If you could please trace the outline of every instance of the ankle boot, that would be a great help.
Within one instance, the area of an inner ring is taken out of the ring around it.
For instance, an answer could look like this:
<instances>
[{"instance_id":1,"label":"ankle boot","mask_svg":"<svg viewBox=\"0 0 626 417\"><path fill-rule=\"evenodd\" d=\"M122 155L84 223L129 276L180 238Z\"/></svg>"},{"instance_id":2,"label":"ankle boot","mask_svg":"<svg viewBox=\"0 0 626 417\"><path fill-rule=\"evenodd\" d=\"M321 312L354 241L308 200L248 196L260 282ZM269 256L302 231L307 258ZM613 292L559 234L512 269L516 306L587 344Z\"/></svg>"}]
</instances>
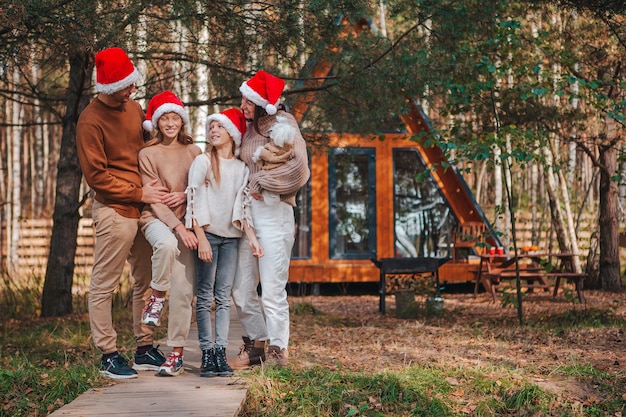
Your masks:
<instances>
[{"instance_id":1,"label":"ankle boot","mask_svg":"<svg viewBox=\"0 0 626 417\"><path fill-rule=\"evenodd\" d=\"M241 346L239 355L229 362L230 365L234 370L247 369L254 365L258 365L263 361L265 361L265 341L254 341L243 335L244 344Z\"/></svg>"},{"instance_id":2,"label":"ankle boot","mask_svg":"<svg viewBox=\"0 0 626 417\"><path fill-rule=\"evenodd\" d=\"M282 350L279 346L271 345L268 348L268 357L269 363L279 367L286 367L289 362L289 354L287 348L282 348Z\"/></svg>"},{"instance_id":3,"label":"ankle boot","mask_svg":"<svg viewBox=\"0 0 626 417\"><path fill-rule=\"evenodd\" d=\"M218 369L215 363L215 358L213 350L207 350L202 350L202 356L200 374L201 377L214 377L218 375Z\"/></svg>"},{"instance_id":4,"label":"ankle boot","mask_svg":"<svg viewBox=\"0 0 626 417\"><path fill-rule=\"evenodd\" d=\"M226 353L224 347L216 347L214 350L214 362L216 366L217 370L217 376L232 376L234 372L232 368L228 364L226 358Z\"/></svg>"},{"instance_id":5,"label":"ankle boot","mask_svg":"<svg viewBox=\"0 0 626 417\"><path fill-rule=\"evenodd\" d=\"M251 365L259 365L266 360L266 355L265 351L266 341L253 341L253 347L251 351L249 356Z\"/></svg>"}]
</instances>

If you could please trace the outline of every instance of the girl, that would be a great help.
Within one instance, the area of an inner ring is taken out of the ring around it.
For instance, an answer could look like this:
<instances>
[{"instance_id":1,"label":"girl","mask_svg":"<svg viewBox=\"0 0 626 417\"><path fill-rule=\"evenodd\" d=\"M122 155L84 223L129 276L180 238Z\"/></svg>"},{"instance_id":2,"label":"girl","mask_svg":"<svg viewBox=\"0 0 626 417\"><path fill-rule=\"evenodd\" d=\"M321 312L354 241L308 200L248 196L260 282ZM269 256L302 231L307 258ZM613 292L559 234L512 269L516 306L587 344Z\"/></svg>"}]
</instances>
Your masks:
<instances>
[{"instance_id":1,"label":"girl","mask_svg":"<svg viewBox=\"0 0 626 417\"><path fill-rule=\"evenodd\" d=\"M196 314L200 347L202 351L201 376L205 377L233 375L233 371L227 362L225 352L227 345L230 320L230 307L231 291L235 273L239 242L243 229L247 235L252 253L257 257L263 256L263 249L255 236L251 219L248 212L249 198L245 187L248 181L249 170L243 162L237 158L242 135L247 127L242 112L235 108L209 116L207 120L207 136L209 145L206 151L195 159L189 171L188 200L186 225L193 228L198 238L197 289ZM216 304L215 315L215 338L213 338L210 312L214 299Z\"/></svg>"},{"instance_id":2,"label":"girl","mask_svg":"<svg viewBox=\"0 0 626 417\"><path fill-rule=\"evenodd\" d=\"M194 144L191 136L186 133L184 127L189 124L189 118L181 101L171 91L165 91L153 97L148 106L146 121L142 124L149 133L156 129L156 137L148 143L139 153L139 163L143 185L157 180L157 184L167 187L170 191L161 203L145 205L140 220L140 225L147 241L152 245L152 294L143 316L142 323L153 326L158 326L165 299L165 291L170 290L169 304L170 303L167 344L173 348L160 368L158 374L162 376L177 376L183 372L183 352L190 329L195 278L195 263L192 250L197 248L198 241L194 233L186 228L183 222L186 206L186 190L189 168L195 157L201 153L201 149Z\"/></svg>"}]
</instances>

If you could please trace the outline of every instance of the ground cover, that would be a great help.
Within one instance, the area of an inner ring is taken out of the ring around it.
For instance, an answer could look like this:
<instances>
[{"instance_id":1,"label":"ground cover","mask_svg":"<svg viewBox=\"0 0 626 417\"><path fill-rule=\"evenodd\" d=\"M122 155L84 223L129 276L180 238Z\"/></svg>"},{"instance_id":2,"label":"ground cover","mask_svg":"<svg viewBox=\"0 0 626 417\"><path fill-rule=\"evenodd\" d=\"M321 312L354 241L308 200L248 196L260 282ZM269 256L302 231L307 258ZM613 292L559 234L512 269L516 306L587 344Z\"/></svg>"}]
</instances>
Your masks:
<instances>
[{"instance_id":1,"label":"ground cover","mask_svg":"<svg viewBox=\"0 0 626 417\"><path fill-rule=\"evenodd\" d=\"M555 298L546 293L531 294L523 299L525 325L520 326L514 305L495 304L487 294L444 294L444 312L440 315L431 315L423 308L414 319L401 319L394 316L394 296L388 298L388 315L380 316L377 296L326 296L292 297L291 374L260 372L249 376L251 386L244 416L259 413L296 416L304 410L315 415L416 415L516 415L621 416L626 406L626 386L625 303L624 294L585 291L585 304L574 303L563 296ZM358 388L363 395L354 394L359 376L369 378L365 385ZM306 392L307 386L329 384L318 393ZM303 410L306 395L314 404ZM311 380L308 384L299 383L299 378Z\"/></svg>"},{"instance_id":2,"label":"ground cover","mask_svg":"<svg viewBox=\"0 0 626 417\"><path fill-rule=\"evenodd\" d=\"M443 293L444 307L440 315L427 312L422 299L415 317L406 319L396 317L394 295L387 297L387 315L380 316L377 296L290 296L291 316L291 365L286 369L259 368L239 374L235 383L245 383L249 391L240 416L498 416L622 416L626 408L626 295L585 290L585 304L574 303L571 291L554 298L543 292L524 297L524 325L520 325L510 295L501 296L496 304L488 294ZM111 384L109 380L99 377L94 359L99 357L91 341L84 297L76 299L76 314L61 318L44 319L37 317L37 290L7 291L0 294L0 387L0 416L45 416L90 388ZM123 345L132 352L133 342L127 293L122 288L114 303L116 323Z\"/></svg>"}]
</instances>

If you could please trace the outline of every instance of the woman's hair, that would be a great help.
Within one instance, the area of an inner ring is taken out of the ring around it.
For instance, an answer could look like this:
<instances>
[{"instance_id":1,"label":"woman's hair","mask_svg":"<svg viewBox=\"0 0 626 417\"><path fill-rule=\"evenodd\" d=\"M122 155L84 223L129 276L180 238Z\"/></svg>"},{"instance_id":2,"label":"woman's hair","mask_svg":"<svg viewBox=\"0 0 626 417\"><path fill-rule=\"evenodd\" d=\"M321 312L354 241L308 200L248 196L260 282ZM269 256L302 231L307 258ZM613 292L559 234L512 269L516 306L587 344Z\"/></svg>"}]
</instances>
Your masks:
<instances>
[{"instance_id":1,"label":"woman's hair","mask_svg":"<svg viewBox=\"0 0 626 417\"><path fill-rule=\"evenodd\" d=\"M253 122L252 124L254 129L256 133L267 138L270 136L266 136L262 134L261 133L258 126L258 120L262 117L268 115L265 109L259 105L255 105L255 109L253 118ZM282 103L277 106L277 110L281 110L285 111L285 107Z\"/></svg>"}]
</instances>

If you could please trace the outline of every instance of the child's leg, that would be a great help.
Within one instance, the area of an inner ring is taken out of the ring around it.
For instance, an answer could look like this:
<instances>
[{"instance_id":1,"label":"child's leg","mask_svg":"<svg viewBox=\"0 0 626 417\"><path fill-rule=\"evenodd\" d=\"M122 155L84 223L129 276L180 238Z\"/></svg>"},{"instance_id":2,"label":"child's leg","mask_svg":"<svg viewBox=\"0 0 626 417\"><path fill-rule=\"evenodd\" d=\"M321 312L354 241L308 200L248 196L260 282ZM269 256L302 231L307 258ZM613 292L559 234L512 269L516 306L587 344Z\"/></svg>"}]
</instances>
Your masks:
<instances>
[{"instance_id":1,"label":"child's leg","mask_svg":"<svg viewBox=\"0 0 626 417\"><path fill-rule=\"evenodd\" d=\"M218 244L218 237L206 232L206 236L211 246L213 253L213 262L208 263L201 260L196 257L197 276L196 289L197 298L196 303L196 317L198 330L199 346L201 350L210 350L214 347L211 317L211 309L214 298L214 294L215 276L219 257Z\"/></svg>"},{"instance_id":2,"label":"child's leg","mask_svg":"<svg viewBox=\"0 0 626 417\"><path fill-rule=\"evenodd\" d=\"M228 363L226 359L226 349L228 342L228 338L230 319L230 303L233 283L237 265L239 239L235 238L221 238L221 243L219 247L218 267L218 272L215 282L215 300L216 304L215 319L215 351L214 362L218 376L229 376L233 375L233 370Z\"/></svg>"},{"instance_id":3,"label":"child's leg","mask_svg":"<svg viewBox=\"0 0 626 417\"><path fill-rule=\"evenodd\" d=\"M143 227L143 232L153 251L152 260L152 277L151 286L153 293L147 305L142 318L142 322L147 325L158 326L160 323L160 317L165 301L165 293L170 287L170 282L174 263L180 252L178 246L178 240L169 228L164 223L159 220L153 220Z\"/></svg>"},{"instance_id":4,"label":"child's leg","mask_svg":"<svg viewBox=\"0 0 626 417\"><path fill-rule=\"evenodd\" d=\"M226 348L228 343L228 338L230 319L230 309L231 295L237 264L239 238L222 238L219 248L218 267L218 274L215 279L215 300L216 304L215 319L216 334L215 343L216 347Z\"/></svg>"},{"instance_id":5,"label":"child's leg","mask_svg":"<svg viewBox=\"0 0 626 417\"><path fill-rule=\"evenodd\" d=\"M183 361L183 357L184 347L187 343L191 322L193 297L194 293L195 271L195 259L192 251L185 247L185 245L179 240L178 251L178 255L172 265L171 274L171 281L169 302L170 306L168 325L168 330L167 345L172 346L172 350L167 356L166 362L159 368L159 376L177 376L184 372Z\"/></svg>"},{"instance_id":6,"label":"child's leg","mask_svg":"<svg viewBox=\"0 0 626 417\"><path fill-rule=\"evenodd\" d=\"M174 347L174 351L178 351L182 352L182 347L187 344L191 322L193 305L194 290L195 278L195 258L193 252L187 248L180 240L179 243L179 254L172 266L171 286L169 292L169 312L167 345Z\"/></svg>"},{"instance_id":7,"label":"child's leg","mask_svg":"<svg viewBox=\"0 0 626 417\"><path fill-rule=\"evenodd\" d=\"M153 220L143 227L143 232L147 240L153 248L152 265L152 275L151 288L156 291L155 295L159 295L164 296L166 291L170 289L170 283L172 266L175 262L180 252L178 246L178 240L172 231L164 223L159 220Z\"/></svg>"}]
</instances>

